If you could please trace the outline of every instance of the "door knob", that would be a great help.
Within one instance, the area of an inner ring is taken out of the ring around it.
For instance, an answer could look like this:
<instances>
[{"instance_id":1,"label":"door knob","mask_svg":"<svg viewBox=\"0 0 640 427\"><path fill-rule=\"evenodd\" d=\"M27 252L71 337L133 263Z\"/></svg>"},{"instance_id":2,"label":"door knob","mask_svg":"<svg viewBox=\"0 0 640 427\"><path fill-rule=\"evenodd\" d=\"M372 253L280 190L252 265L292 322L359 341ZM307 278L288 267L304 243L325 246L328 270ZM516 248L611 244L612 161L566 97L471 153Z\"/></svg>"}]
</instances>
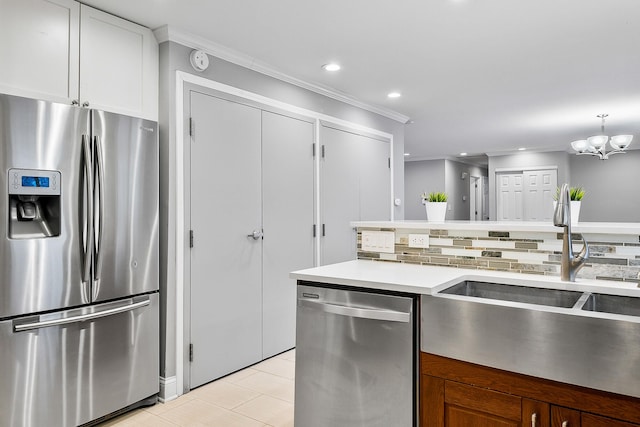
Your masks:
<instances>
[{"instance_id":1,"label":"door knob","mask_svg":"<svg viewBox=\"0 0 640 427\"><path fill-rule=\"evenodd\" d=\"M258 240L262 238L263 236L263 232L260 230L255 230L252 232L253 233L246 236L249 237L250 237L254 239L254 240Z\"/></svg>"}]
</instances>

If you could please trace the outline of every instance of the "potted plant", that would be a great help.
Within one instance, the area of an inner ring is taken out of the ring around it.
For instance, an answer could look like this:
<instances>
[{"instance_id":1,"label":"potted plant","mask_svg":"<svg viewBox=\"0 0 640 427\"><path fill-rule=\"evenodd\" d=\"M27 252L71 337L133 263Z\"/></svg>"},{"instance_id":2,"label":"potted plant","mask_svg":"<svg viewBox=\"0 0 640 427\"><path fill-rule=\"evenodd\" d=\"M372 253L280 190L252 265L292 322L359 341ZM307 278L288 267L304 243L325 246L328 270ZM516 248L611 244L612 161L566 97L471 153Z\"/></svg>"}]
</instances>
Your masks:
<instances>
[{"instance_id":1,"label":"potted plant","mask_svg":"<svg viewBox=\"0 0 640 427\"><path fill-rule=\"evenodd\" d=\"M569 192L570 202L571 220L572 224L576 224L578 222L580 211L581 206L581 202L586 192L581 186L576 187L570 187ZM560 188L557 186L556 193L553 198L554 200L554 211L559 196Z\"/></svg>"},{"instance_id":2,"label":"potted plant","mask_svg":"<svg viewBox=\"0 0 640 427\"><path fill-rule=\"evenodd\" d=\"M422 195L423 202L425 205L428 222L443 222L445 219L447 204L447 194L443 192L432 192L428 194L424 193Z\"/></svg>"}]
</instances>

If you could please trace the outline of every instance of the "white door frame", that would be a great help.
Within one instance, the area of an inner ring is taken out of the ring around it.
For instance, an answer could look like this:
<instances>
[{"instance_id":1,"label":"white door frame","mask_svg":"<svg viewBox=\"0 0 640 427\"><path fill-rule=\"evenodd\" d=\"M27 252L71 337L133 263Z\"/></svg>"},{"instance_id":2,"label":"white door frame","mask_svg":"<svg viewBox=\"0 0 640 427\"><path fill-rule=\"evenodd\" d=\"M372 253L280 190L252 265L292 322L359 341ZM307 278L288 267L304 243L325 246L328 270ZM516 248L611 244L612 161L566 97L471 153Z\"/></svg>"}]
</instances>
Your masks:
<instances>
[{"instance_id":1,"label":"white door frame","mask_svg":"<svg viewBox=\"0 0 640 427\"><path fill-rule=\"evenodd\" d=\"M169 281L174 280L176 287L175 309L176 313L176 345L175 349L176 371L175 383L171 380L172 390L167 393L170 397L176 397L183 394L184 380L184 290L188 280L184 277L185 249L184 241L187 231L185 227L185 198L184 189L185 181L184 158L184 84L190 83L221 92L233 95L299 115L306 116L316 121L316 133L315 140L316 144L320 144L319 129L321 120L358 131L378 136L389 140L391 165L389 205L391 221L394 221L394 143L392 134L338 118L314 111L305 109L248 91L181 71L176 71L175 106L175 145L176 153L174 161L176 190L175 217L175 235L176 265L174 277L168 277ZM318 224L320 217L320 195L318 190L320 169L319 164L320 156L316 156L315 161L316 174L315 178L316 184L316 208L315 217ZM320 239L316 240L316 265L319 265L320 247ZM173 388L175 384L175 394Z\"/></svg>"}]
</instances>

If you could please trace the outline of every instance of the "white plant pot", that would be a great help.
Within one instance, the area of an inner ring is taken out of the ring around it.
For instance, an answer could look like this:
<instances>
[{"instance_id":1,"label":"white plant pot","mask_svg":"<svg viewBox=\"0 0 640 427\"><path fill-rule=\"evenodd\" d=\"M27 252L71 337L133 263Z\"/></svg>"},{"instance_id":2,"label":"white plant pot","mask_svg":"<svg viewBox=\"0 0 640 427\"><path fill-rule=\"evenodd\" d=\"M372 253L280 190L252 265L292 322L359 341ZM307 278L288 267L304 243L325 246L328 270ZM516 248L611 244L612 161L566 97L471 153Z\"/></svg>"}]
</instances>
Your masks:
<instances>
[{"instance_id":1,"label":"white plant pot","mask_svg":"<svg viewBox=\"0 0 640 427\"><path fill-rule=\"evenodd\" d=\"M581 201L575 201L571 200L570 203L571 217L571 221L572 225L578 224L579 218L581 204ZM557 201L553 201L553 209L555 213L557 202Z\"/></svg>"},{"instance_id":2,"label":"white plant pot","mask_svg":"<svg viewBox=\"0 0 640 427\"><path fill-rule=\"evenodd\" d=\"M576 224L578 223L581 205L581 201L572 201L574 200L570 201L571 218L571 222L572 224Z\"/></svg>"},{"instance_id":3,"label":"white plant pot","mask_svg":"<svg viewBox=\"0 0 640 427\"><path fill-rule=\"evenodd\" d=\"M428 222L444 222L445 220L447 206L447 202L426 202L425 206L427 217Z\"/></svg>"}]
</instances>

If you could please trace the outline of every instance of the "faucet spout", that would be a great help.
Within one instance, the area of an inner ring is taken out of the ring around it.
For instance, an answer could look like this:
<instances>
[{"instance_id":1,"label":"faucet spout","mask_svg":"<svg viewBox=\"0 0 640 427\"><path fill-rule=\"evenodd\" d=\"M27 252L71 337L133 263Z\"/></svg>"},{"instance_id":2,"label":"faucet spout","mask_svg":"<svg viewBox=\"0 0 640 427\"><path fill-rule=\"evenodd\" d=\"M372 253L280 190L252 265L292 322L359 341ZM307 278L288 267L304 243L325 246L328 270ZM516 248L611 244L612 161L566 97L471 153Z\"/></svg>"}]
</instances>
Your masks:
<instances>
[{"instance_id":1,"label":"faucet spout","mask_svg":"<svg viewBox=\"0 0 640 427\"><path fill-rule=\"evenodd\" d=\"M578 255L574 255L573 248L573 241L571 231L571 217L570 204L569 187L566 183L562 185L553 217L554 225L560 227L564 227L563 238L563 246L561 260L561 280L574 282L577 274L589 257L589 250L587 241L583 237L584 246Z\"/></svg>"}]
</instances>

